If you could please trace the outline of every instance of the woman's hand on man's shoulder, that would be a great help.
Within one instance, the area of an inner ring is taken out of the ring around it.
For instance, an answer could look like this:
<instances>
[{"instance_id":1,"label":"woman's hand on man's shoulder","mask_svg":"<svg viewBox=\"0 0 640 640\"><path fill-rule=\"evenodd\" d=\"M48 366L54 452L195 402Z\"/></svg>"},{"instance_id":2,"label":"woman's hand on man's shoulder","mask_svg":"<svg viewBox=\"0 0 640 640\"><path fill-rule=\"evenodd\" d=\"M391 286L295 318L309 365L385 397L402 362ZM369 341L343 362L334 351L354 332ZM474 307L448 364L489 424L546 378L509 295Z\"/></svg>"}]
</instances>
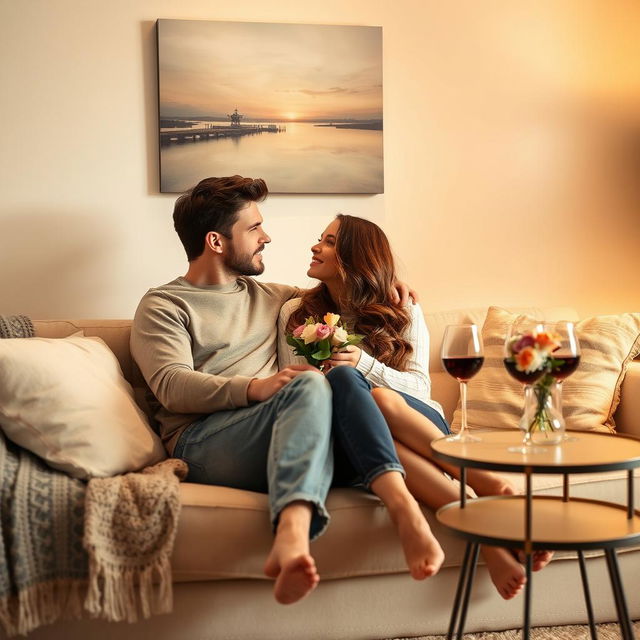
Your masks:
<instances>
[{"instance_id":1,"label":"woman's hand on man's shoulder","mask_svg":"<svg viewBox=\"0 0 640 640\"><path fill-rule=\"evenodd\" d=\"M414 304L419 303L419 297L417 292L409 287L410 286L405 283L396 279L392 293L392 302L398 306L403 307L408 306L410 302Z\"/></svg>"}]
</instances>

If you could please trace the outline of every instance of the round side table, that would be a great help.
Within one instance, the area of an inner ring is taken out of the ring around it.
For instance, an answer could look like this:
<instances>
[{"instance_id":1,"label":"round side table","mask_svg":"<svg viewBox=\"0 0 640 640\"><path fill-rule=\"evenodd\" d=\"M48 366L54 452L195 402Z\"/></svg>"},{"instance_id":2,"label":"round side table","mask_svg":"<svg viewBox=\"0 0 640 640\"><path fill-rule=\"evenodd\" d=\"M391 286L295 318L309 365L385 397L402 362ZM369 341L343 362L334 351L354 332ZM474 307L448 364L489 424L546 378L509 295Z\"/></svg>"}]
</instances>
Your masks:
<instances>
[{"instance_id":1,"label":"round side table","mask_svg":"<svg viewBox=\"0 0 640 640\"><path fill-rule=\"evenodd\" d=\"M433 456L461 468L460 501L442 507L436 514L440 522L468 541L459 580L447 638L452 639L457 624L457 639L462 638L480 544L523 549L526 555L523 637L528 640L530 633L532 555L534 550L577 550L591 635L596 640L597 636L583 551L593 549L603 549L605 556L623 640L632 640L634 636L615 549L640 543L640 511L634 509L633 469L640 466L640 440L627 436L588 432L570 432L566 440L559 445L551 446L534 445L530 454L510 451L522 442L522 431L497 431L476 432L481 441L458 442L443 437L432 443ZM627 506L589 499L569 498L569 476L573 474L603 472L613 470L627 470ZM466 468L525 473L526 490L524 495L498 496L470 499L466 495ZM532 474L563 474L563 496L533 496L531 482Z\"/></svg>"}]
</instances>

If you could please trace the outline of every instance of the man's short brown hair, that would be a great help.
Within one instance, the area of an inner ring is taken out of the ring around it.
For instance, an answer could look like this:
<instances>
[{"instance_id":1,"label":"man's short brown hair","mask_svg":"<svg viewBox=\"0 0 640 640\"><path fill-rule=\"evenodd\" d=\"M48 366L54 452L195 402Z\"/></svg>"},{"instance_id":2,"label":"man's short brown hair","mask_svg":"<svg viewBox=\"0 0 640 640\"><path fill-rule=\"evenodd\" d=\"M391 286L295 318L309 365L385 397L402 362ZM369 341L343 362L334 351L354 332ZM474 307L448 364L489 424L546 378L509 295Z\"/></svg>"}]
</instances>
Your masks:
<instances>
[{"instance_id":1,"label":"man's short brown hair","mask_svg":"<svg viewBox=\"0 0 640 640\"><path fill-rule=\"evenodd\" d=\"M264 179L245 178L237 175L229 177L212 177L204 179L191 189L180 196L176 201L173 215L174 227L184 247L189 261L193 261L203 253L206 234L211 231L217 232L231 239L231 229L237 220L239 211L250 202L258 202L264 200L269 192Z\"/></svg>"}]
</instances>

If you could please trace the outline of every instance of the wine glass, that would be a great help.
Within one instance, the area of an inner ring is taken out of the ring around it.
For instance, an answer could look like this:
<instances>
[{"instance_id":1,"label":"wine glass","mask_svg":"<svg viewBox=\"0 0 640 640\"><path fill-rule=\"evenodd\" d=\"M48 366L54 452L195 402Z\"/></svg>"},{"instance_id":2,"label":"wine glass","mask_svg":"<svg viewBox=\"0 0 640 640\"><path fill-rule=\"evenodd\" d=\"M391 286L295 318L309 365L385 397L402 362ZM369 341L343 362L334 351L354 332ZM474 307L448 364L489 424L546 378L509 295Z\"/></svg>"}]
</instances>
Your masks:
<instances>
[{"instance_id":1,"label":"wine glass","mask_svg":"<svg viewBox=\"0 0 640 640\"><path fill-rule=\"evenodd\" d=\"M480 369L484 362L484 356L482 340L476 324L462 324L460 325L450 325L446 327L443 339L441 355L444 369L459 382L460 388L462 419L460 431L456 434L447 436L447 440L464 442L481 440L469 434L467 423L467 383Z\"/></svg>"},{"instance_id":2,"label":"wine glass","mask_svg":"<svg viewBox=\"0 0 640 640\"><path fill-rule=\"evenodd\" d=\"M519 423L519 428L525 431L522 445L518 447L509 447L508 451L516 453L532 453L539 450L533 447L529 426L533 419L531 412L534 405L532 395L534 391L533 386L544 374L546 369L542 366L534 369L529 368L524 370L518 367L513 352L519 352L528 346L527 342L532 342L532 336L547 330L547 326L542 321L520 318L509 327L504 345L504 365L510 375L524 385L524 411Z\"/></svg>"},{"instance_id":3,"label":"wine glass","mask_svg":"<svg viewBox=\"0 0 640 640\"><path fill-rule=\"evenodd\" d=\"M556 379L557 406L560 412L562 412L562 382L577 369L580 361L581 353L580 346L575 329L575 323L568 321L557 321L553 328L556 338L561 345L552 353L554 363L550 373ZM568 436L565 432L563 440L575 440L574 437Z\"/></svg>"}]
</instances>

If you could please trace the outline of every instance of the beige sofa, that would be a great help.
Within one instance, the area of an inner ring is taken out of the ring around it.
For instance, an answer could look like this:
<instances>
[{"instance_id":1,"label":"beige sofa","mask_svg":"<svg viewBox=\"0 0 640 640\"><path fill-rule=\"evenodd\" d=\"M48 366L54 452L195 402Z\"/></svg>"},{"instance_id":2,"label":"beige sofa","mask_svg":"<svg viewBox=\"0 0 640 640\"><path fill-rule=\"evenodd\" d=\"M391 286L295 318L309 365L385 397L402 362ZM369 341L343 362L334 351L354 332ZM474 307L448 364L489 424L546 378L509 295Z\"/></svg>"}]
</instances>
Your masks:
<instances>
[{"instance_id":1,"label":"beige sofa","mask_svg":"<svg viewBox=\"0 0 640 640\"><path fill-rule=\"evenodd\" d=\"M97 621L64 622L35 631L30 637L63 640L92 637L97 640L139 638L200 640L375 639L446 633L464 543L438 525L432 513L426 513L446 553L445 565L436 577L417 583L407 573L401 550L385 509L374 496L355 490L332 490L327 504L332 518L328 532L311 546L322 577L319 587L310 597L292 606L277 605L272 596L272 584L261 571L271 540L266 496L227 488L185 483L180 487L183 506L173 558L174 580L174 613L155 617L135 625ZM532 619L535 626L586 622L586 616L577 562L570 552L558 555L544 571L535 574ZM142 398L143 382L128 353L130 321L36 321L37 335L60 338L82 329L87 336L98 335L115 351L125 375ZM500 598L491 584L484 565L479 566L466 626L468 631L514 628L522 625L523 597L507 602ZM431 337L431 369L433 396L442 403L450 419L458 397L457 383L442 371L438 354L444 325L470 319L482 325L485 309L426 315ZM627 374L616 419L620 433L640 435L640 362L633 362ZM572 495L624 502L625 495L625 472L572 477ZM588 569L595 601L595 614L598 621L612 621L616 616L604 559L597 552L588 557ZM640 619L640 548L620 553L620 563L632 618ZM537 477L537 491L554 495L560 492L560 479L554 476ZM575 318L574 310L553 310L556 317Z\"/></svg>"}]
</instances>

